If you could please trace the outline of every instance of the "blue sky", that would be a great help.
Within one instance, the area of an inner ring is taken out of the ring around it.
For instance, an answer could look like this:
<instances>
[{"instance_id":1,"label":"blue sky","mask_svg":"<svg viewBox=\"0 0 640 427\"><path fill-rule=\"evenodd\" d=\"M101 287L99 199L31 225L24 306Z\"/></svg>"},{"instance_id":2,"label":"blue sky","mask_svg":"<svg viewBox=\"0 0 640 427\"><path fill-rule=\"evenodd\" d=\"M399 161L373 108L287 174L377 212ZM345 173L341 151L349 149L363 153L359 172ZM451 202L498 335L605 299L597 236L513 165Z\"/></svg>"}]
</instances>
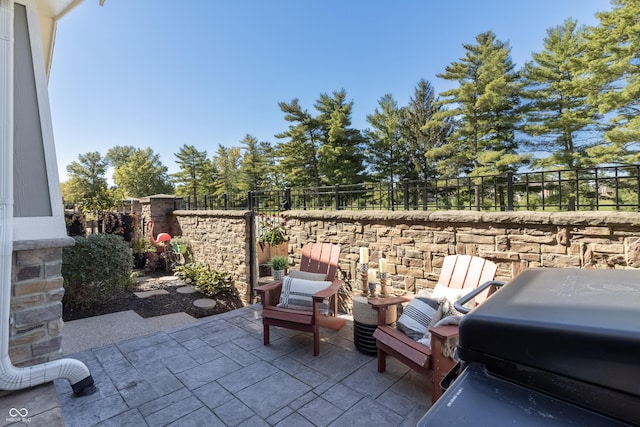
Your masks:
<instances>
[{"instance_id":1,"label":"blue sky","mask_svg":"<svg viewBox=\"0 0 640 427\"><path fill-rule=\"evenodd\" d=\"M184 143L213 155L220 146L238 146L246 134L275 143L275 134L288 129L277 102L299 98L301 106L315 113L313 105L321 94L345 89L348 99L354 101L352 124L357 129L367 129L366 115L373 113L380 98L389 92L401 106L407 104L419 79L430 81L438 93L451 84L435 76L465 55L463 44L474 44L476 35L489 29L512 48L512 59L519 67L543 46L546 31L571 17L583 25L596 25L595 12L612 9L608 0L396 0L192 0L181 2L166 0L107 0L102 8L96 0L86 0L59 22L49 85L49 90L60 179L67 180L66 166L84 153L97 150L103 155L114 145L130 145L142 148L151 147L171 173L177 171L174 155Z\"/></svg>"}]
</instances>

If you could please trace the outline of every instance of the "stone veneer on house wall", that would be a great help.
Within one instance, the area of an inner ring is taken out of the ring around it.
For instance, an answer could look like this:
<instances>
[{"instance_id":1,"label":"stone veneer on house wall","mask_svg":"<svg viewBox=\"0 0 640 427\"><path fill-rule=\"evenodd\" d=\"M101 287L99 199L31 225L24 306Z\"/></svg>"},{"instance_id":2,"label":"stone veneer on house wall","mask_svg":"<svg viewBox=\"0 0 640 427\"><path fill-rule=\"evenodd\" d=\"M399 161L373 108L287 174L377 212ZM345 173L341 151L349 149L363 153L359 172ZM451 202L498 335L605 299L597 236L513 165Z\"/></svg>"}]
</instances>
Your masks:
<instances>
[{"instance_id":1,"label":"stone veneer on house wall","mask_svg":"<svg viewBox=\"0 0 640 427\"><path fill-rule=\"evenodd\" d=\"M10 322L9 355L14 366L31 366L59 358L60 353L63 327L61 302L64 294L63 281L61 273L63 247L72 246L75 241L71 238L14 242L12 261L12 289Z\"/></svg>"}]
</instances>

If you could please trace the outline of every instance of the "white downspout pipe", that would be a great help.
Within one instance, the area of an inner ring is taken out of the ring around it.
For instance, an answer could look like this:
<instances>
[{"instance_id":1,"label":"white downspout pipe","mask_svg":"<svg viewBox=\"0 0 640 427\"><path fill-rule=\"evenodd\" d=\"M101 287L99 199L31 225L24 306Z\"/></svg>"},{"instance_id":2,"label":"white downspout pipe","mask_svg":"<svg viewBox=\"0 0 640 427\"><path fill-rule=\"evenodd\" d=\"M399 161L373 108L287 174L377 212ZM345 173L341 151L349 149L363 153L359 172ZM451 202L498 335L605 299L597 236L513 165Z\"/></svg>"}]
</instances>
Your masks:
<instances>
[{"instance_id":1,"label":"white downspout pipe","mask_svg":"<svg viewBox=\"0 0 640 427\"><path fill-rule=\"evenodd\" d=\"M86 395L97 391L87 366L75 359L62 359L33 366L20 368L14 367L9 357L10 306L12 284L11 279L13 239L13 113L14 81L13 77L14 49L14 2L10 0L0 0L0 253L0 390L17 390L42 384L60 378L68 379L76 395Z\"/></svg>"}]
</instances>

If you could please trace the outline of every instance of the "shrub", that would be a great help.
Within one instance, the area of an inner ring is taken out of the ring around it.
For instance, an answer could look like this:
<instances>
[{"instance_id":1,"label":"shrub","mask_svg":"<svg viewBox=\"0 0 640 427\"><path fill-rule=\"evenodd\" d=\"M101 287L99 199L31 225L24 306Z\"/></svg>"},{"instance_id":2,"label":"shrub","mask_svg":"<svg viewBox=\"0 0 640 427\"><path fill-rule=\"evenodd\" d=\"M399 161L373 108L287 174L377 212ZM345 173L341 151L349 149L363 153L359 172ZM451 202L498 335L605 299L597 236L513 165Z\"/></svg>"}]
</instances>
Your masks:
<instances>
[{"instance_id":1,"label":"shrub","mask_svg":"<svg viewBox=\"0 0 640 427\"><path fill-rule=\"evenodd\" d=\"M104 300L114 294L127 288L131 282L132 262L133 262L130 250L126 242L119 235L96 234L85 237L79 236L75 238L75 246L63 249L62 275L64 280L65 293L64 298L65 305L81 308L87 308L96 302Z\"/></svg>"},{"instance_id":2,"label":"shrub","mask_svg":"<svg viewBox=\"0 0 640 427\"><path fill-rule=\"evenodd\" d=\"M190 263L180 266L175 267L174 274L186 282L195 286L206 295L214 296L222 292L232 292L233 288L231 279L227 273L216 270L211 270L208 265L199 262L197 263Z\"/></svg>"}]
</instances>

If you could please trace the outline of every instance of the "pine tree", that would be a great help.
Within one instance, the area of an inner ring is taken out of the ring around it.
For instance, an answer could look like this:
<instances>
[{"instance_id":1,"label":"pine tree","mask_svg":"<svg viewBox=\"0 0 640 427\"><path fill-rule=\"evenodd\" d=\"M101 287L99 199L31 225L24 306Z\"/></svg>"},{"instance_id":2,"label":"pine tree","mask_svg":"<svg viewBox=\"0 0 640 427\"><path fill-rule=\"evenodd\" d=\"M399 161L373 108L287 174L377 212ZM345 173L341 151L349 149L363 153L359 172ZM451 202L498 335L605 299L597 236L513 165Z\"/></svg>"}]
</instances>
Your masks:
<instances>
[{"instance_id":1,"label":"pine tree","mask_svg":"<svg viewBox=\"0 0 640 427\"><path fill-rule=\"evenodd\" d=\"M586 47L584 37L584 28L578 27L576 21L569 19L562 25L547 30L543 52L532 53L533 61L526 63L524 69L524 80L526 87L521 96L531 101L525 106L523 131L535 138L529 144L534 151L550 153L548 157L537 160L535 164L546 169L553 168L571 169L592 166L594 161L586 155L586 150L598 142L596 125L598 118L597 111L585 102L588 94L584 79L579 77L586 66L584 54Z\"/></svg>"},{"instance_id":2,"label":"pine tree","mask_svg":"<svg viewBox=\"0 0 640 427\"><path fill-rule=\"evenodd\" d=\"M243 147L243 153L239 168L239 175L238 186L241 191L246 192L255 190L264 189L267 177L266 173L268 161L262 151L263 147L256 138L248 134L240 141Z\"/></svg>"},{"instance_id":3,"label":"pine tree","mask_svg":"<svg viewBox=\"0 0 640 427\"><path fill-rule=\"evenodd\" d=\"M285 113L285 120L291 123L288 130L274 136L287 140L276 145L276 152L280 160L278 171L283 174L287 185L300 187L309 186L319 186L321 182L319 168L319 160L318 151L322 143L322 130L321 123L310 115L307 110L303 111L297 98L290 103L279 102L280 109Z\"/></svg>"},{"instance_id":4,"label":"pine tree","mask_svg":"<svg viewBox=\"0 0 640 427\"><path fill-rule=\"evenodd\" d=\"M493 32L489 31L476 36L477 45L464 45L466 56L446 67L446 72L437 76L458 83L458 87L442 92L440 104L453 106L436 115L436 120L454 119L454 129L441 153L447 157L437 165L444 176L454 176L465 173L471 176L502 174L516 168L527 159L515 153L518 147L515 136L520 87L518 74L510 57L510 49L508 44L497 40Z\"/></svg>"},{"instance_id":5,"label":"pine tree","mask_svg":"<svg viewBox=\"0 0 640 427\"><path fill-rule=\"evenodd\" d=\"M285 179L283 174L279 172L277 165L279 161L279 157L277 156L277 152L270 142L262 141L259 145L259 150L263 157L264 165L263 163L264 171L264 184L266 188L282 188L284 185Z\"/></svg>"},{"instance_id":6,"label":"pine tree","mask_svg":"<svg viewBox=\"0 0 640 427\"><path fill-rule=\"evenodd\" d=\"M373 171L372 178L376 180L388 180L392 182L407 177L407 164L411 164L411 160L408 156L409 152L404 145L401 134L401 110L391 94L387 94L378 100L380 111L377 107L372 115L367 115L367 121L373 128L366 133L370 141L367 150L367 160Z\"/></svg>"},{"instance_id":7,"label":"pine tree","mask_svg":"<svg viewBox=\"0 0 640 427\"><path fill-rule=\"evenodd\" d=\"M201 186L203 177L206 176L207 168L207 151L199 151L193 146L184 144L180 149L179 152L174 154L177 158L176 162L181 170L173 175L177 183L176 194L182 196L193 196L193 203L197 206L199 196L203 194Z\"/></svg>"},{"instance_id":8,"label":"pine tree","mask_svg":"<svg viewBox=\"0 0 640 427\"><path fill-rule=\"evenodd\" d=\"M324 185L345 184L354 184L362 181L362 173L364 169L364 157L363 146L365 139L359 130L350 127L353 102L346 102L346 90L335 91L330 95L322 93L314 105L319 114L316 119L321 124L323 138L322 143L318 151L319 159L319 171Z\"/></svg>"},{"instance_id":9,"label":"pine tree","mask_svg":"<svg viewBox=\"0 0 640 427\"><path fill-rule=\"evenodd\" d=\"M430 82L421 79L415 88L414 94L406 107L402 109L402 119L400 128L403 139L406 143L407 151L414 167L415 179L421 179L427 181L437 176L437 163L444 159L442 148L451 132L452 126L450 117L439 120L434 119L435 114L442 113L443 107L438 104L433 87Z\"/></svg>"},{"instance_id":10,"label":"pine tree","mask_svg":"<svg viewBox=\"0 0 640 427\"><path fill-rule=\"evenodd\" d=\"M640 152L637 145L640 140L640 3L636 0L611 0L613 10L595 14L600 21L599 25L591 29L587 35L588 57L589 61L588 74L589 84L595 89L590 93L589 102L598 108L600 113L609 118L610 129L605 132L606 144L589 149L589 154L598 157L601 162L636 163L640 160Z\"/></svg>"},{"instance_id":11,"label":"pine tree","mask_svg":"<svg viewBox=\"0 0 640 427\"><path fill-rule=\"evenodd\" d=\"M239 176L238 172L240 167L241 151L239 147L226 147L219 145L218 149L212 160L212 165L218 173L215 184L216 188L215 194L219 195L224 194L232 194L240 192L239 180Z\"/></svg>"},{"instance_id":12,"label":"pine tree","mask_svg":"<svg viewBox=\"0 0 640 427\"><path fill-rule=\"evenodd\" d=\"M276 152L281 161L278 170L285 176L286 186L315 186L341 184L350 184L361 181L361 175L364 168L362 146L365 140L360 131L350 127L353 102L346 102L346 92L342 90L331 95L322 94L314 105L319 114L315 117L299 105L298 99L294 99L291 103L280 102L279 106L285 114L285 120L292 123L288 130L274 136L285 141L277 144Z\"/></svg>"}]
</instances>

